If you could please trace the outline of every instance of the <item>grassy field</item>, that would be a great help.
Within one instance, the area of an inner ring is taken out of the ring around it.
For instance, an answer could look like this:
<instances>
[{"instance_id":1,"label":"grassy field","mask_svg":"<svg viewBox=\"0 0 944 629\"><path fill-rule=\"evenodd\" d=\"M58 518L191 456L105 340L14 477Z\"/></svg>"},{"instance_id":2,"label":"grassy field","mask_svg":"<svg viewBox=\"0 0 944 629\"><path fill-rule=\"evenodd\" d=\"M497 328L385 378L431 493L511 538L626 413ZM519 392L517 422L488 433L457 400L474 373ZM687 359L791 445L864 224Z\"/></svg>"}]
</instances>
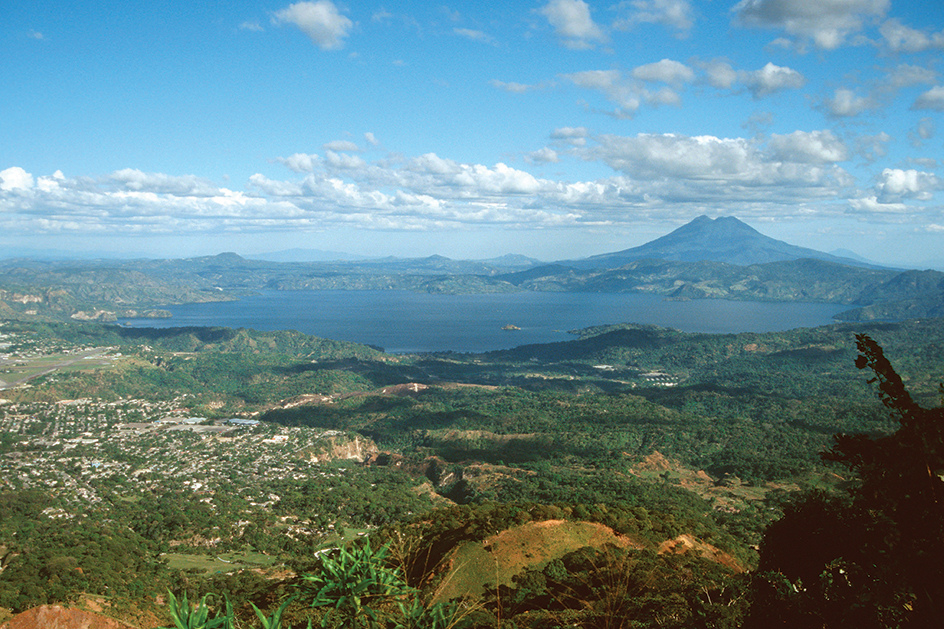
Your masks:
<instances>
[{"instance_id":1,"label":"grassy field","mask_svg":"<svg viewBox=\"0 0 944 629\"><path fill-rule=\"evenodd\" d=\"M89 350L77 354L69 353L52 354L33 358L19 358L0 360L0 388L22 384L38 376L56 372L71 372L110 368L116 359L106 356L104 350Z\"/></svg>"},{"instance_id":2,"label":"grassy field","mask_svg":"<svg viewBox=\"0 0 944 629\"><path fill-rule=\"evenodd\" d=\"M276 564L277 560L275 557L261 553L249 551L239 551L235 552L223 553L211 555L200 555L180 553L165 553L162 557L166 559L170 568L186 571L195 570L206 573L219 572L226 573L243 569L264 568L269 568Z\"/></svg>"}]
</instances>

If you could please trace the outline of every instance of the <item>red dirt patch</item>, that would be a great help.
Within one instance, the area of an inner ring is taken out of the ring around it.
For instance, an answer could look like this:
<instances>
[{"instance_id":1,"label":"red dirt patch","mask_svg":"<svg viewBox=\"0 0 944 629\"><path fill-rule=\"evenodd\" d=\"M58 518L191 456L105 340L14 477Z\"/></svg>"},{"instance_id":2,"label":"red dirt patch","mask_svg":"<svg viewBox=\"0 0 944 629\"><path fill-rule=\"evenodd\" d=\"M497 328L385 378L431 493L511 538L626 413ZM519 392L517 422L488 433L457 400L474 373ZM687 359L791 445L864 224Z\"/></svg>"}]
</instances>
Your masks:
<instances>
[{"instance_id":1,"label":"red dirt patch","mask_svg":"<svg viewBox=\"0 0 944 629\"><path fill-rule=\"evenodd\" d=\"M0 629L127 629L131 626L95 613L53 605L46 605L27 610L15 616L1 626Z\"/></svg>"},{"instance_id":2,"label":"red dirt patch","mask_svg":"<svg viewBox=\"0 0 944 629\"><path fill-rule=\"evenodd\" d=\"M706 559L722 565L731 569L738 573L747 571L734 557L712 545L701 541L688 534L683 534L673 539L667 540L660 545L658 550L659 554L682 554L693 552Z\"/></svg>"}]
</instances>

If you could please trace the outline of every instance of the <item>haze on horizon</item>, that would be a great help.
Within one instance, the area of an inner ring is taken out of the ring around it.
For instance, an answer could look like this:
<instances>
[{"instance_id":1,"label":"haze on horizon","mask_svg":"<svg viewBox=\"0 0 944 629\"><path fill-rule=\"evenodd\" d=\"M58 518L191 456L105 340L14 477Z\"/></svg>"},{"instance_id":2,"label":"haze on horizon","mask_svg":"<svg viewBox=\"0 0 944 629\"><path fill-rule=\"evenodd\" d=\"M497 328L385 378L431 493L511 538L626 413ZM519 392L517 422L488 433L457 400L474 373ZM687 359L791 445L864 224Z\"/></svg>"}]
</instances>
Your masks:
<instances>
[{"instance_id":1,"label":"haze on horizon","mask_svg":"<svg viewBox=\"0 0 944 629\"><path fill-rule=\"evenodd\" d=\"M938 0L743 0L739 2L542 0L497 6L465 1L445 3L240 0L223 4L171 2L130 6L113 0L89 3L8 1L0 25L0 45L7 61L0 96L0 251L106 252L127 257L185 257L231 251L249 255L295 248L343 252L372 257L433 255L479 260L511 253L549 260L584 257L642 245L701 215L735 216L769 237L827 252L842 248L879 263L944 268L944 218L942 160L944 8Z\"/></svg>"}]
</instances>

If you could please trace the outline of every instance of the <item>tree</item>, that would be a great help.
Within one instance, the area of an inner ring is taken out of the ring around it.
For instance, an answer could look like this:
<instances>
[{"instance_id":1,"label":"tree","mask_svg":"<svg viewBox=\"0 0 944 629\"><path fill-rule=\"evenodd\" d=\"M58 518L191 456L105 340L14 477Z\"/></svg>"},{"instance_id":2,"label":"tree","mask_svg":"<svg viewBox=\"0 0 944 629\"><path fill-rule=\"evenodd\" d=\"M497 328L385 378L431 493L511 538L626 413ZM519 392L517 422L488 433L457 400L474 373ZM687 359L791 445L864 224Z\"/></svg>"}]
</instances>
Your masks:
<instances>
[{"instance_id":1,"label":"tree","mask_svg":"<svg viewBox=\"0 0 944 629\"><path fill-rule=\"evenodd\" d=\"M923 408L914 401L879 345L867 335L857 335L857 368L872 370L881 401L898 417L900 428L891 435L876 437L860 434L834 436L834 446L822 455L825 460L842 464L856 475L859 481L846 497L813 492L786 509L783 518L769 527L763 542L753 609L748 626L833 627L938 627L944 614L944 408Z\"/></svg>"}]
</instances>

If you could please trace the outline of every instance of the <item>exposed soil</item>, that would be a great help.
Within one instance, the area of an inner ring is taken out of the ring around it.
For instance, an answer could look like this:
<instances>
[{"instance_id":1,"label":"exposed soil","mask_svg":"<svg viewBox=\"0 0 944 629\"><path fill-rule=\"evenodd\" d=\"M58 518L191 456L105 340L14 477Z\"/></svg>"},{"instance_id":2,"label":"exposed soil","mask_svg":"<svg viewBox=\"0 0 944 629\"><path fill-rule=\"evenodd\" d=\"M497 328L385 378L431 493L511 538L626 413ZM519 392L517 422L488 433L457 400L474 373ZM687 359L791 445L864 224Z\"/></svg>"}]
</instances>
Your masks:
<instances>
[{"instance_id":1,"label":"exposed soil","mask_svg":"<svg viewBox=\"0 0 944 629\"><path fill-rule=\"evenodd\" d=\"M33 608L16 615L7 622L0 625L0 629L127 629L134 626L125 624L97 613L54 605L46 605Z\"/></svg>"}]
</instances>

